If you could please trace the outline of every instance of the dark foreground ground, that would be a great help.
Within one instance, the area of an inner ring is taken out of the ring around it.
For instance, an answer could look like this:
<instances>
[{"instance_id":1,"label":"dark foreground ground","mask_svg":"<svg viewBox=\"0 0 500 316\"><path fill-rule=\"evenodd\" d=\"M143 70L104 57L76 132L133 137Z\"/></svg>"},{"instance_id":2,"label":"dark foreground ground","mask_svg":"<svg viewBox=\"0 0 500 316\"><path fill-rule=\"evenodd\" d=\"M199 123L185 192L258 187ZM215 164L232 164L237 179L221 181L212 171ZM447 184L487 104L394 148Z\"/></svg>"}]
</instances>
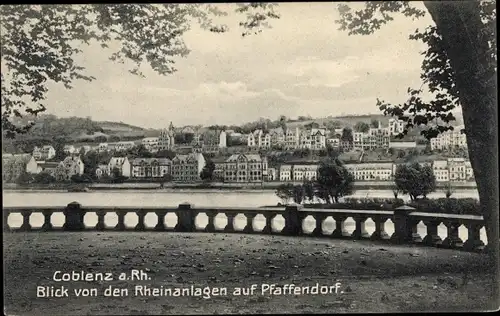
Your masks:
<instances>
[{"instance_id":1,"label":"dark foreground ground","mask_svg":"<svg viewBox=\"0 0 500 316\"><path fill-rule=\"evenodd\" d=\"M87 233L4 233L5 295L4 313L11 315L114 315L265 313L319 313L489 310L491 299L488 294L495 281L493 277L484 272L486 265L483 255L449 250L336 240L247 235L114 232ZM270 296L257 293L252 296L232 296L232 288L264 283L289 284L300 286L314 285L317 281L321 285L333 285L340 281L343 294ZM135 297L133 291L135 284L172 287L197 286L226 287L230 293L226 296L214 296L209 299L194 297ZM132 269L144 269L152 280L142 281L56 282L51 279L55 271L112 272L116 278L122 272L128 273ZM82 297L75 297L73 289L95 287L101 291L109 285L127 287L130 291L127 297ZM61 286L69 288L70 298L37 298L36 286ZM472 273L464 281L464 273L467 269Z\"/></svg>"}]
</instances>

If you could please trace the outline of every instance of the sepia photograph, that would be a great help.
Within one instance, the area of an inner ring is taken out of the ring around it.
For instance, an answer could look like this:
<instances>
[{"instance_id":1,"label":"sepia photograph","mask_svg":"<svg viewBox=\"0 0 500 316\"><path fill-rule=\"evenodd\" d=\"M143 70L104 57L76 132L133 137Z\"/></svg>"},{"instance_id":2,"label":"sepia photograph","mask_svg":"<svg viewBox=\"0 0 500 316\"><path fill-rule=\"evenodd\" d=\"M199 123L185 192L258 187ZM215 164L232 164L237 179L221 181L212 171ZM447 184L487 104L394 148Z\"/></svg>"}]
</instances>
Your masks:
<instances>
[{"instance_id":1,"label":"sepia photograph","mask_svg":"<svg viewBox=\"0 0 500 316\"><path fill-rule=\"evenodd\" d=\"M8 4L0 6L4 315L167 315L488 312L499 311L499 197L496 0L438 1L156 3Z\"/></svg>"}]
</instances>

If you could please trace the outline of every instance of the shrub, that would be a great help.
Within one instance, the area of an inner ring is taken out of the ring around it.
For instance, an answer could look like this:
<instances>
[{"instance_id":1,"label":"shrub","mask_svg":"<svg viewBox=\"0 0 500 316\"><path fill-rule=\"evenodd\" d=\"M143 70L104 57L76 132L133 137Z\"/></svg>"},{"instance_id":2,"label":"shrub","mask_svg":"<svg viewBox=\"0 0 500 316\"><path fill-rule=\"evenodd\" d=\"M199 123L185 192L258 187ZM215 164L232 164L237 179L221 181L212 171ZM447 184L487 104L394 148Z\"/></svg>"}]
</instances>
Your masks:
<instances>
[{"instance_id":1,"label":"shrub","mask_svg":"<svg viewBox=\"0 0 500 316\"><path fill-rule=\"evenodd\" d=\"M56 180L50 173L46 172L42 172L37 174L34 176L34 183L47 184L53 183L57 181Z\"/></svg>"},{"instance_id":2,"label":"shrub","mask_svg":"<svg viewBox=\"0 0 500 316\"><path fill-rule=\"evenodd\" d=\"M413 201L407 205L410 206L421 212L466 215L481 215L478 200L471 198L456 199L454 198L442 198L438 199L425 199ZM372 199L346 198L346 201L342 203L326 204L308 204L304 207L311 208L333 209L376 210L392 210L404 204L403 199Z\"/></svg>"}]
</instances>

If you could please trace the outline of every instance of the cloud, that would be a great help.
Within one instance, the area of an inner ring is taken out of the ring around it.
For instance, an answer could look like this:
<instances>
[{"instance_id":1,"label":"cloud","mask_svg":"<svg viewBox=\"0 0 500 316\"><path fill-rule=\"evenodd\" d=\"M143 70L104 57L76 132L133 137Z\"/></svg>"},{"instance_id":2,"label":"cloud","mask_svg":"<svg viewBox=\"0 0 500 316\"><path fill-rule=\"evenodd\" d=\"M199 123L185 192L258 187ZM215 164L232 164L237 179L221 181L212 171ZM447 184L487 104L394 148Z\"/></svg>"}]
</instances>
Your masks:
<instances>
[{"instance_id":1,"label":"cloud","mask_svg":"<svg viewBox=\"0 0 500 316\"><path fill-rule=\"evenodd\" d=\"M317 116L350 113L376 112L375 99L379 97L391 102L403 102L409 86L420 86L421 44L407 39L410 33L429 24L430 20L425 18L414 21L403 16L399 16L371 36L349 36L346 32L338 31L336 3L280 3L278 10L282 17L271 22L272 27L257 35L242 38L238 23L246 16L230 14L226 19L232 31L224 34L211 33L194 25L183 37L191 53L185 58L176 58L177 73L162 77L146 66L144 70L146 79L127 73L128 67L108 60L111 52L96 45L87 47L77 61L87 69L87 73L98 78L93 82L76 81L72 90L66 90L59 85L51 85L46 103L49 112L58 115L92 116L97 119L122 121L147 127L162 127L173 121L175 125L212 123L231 124L265 117L276 118L282 114L287 116L308 115Z\"/></svg>"}]
</instances>

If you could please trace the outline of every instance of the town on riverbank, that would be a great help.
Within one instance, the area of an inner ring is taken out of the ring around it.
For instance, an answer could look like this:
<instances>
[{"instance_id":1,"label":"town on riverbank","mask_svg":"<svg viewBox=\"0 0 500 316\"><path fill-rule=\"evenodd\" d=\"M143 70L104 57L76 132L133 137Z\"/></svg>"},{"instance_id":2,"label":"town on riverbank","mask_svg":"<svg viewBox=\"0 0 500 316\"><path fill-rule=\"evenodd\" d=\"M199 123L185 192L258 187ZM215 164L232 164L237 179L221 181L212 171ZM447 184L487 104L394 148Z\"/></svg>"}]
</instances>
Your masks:
<instances>
[{"instance_id":1,"label":"town on riverbank","mask_svg":"<svg viewBox=\"0 0 500 316\"><path fill-rule=\"evenodd\" d=\"M362 120L343 124L341 120L314 120L301 125L303 117L296 121L284 118L279 121L267 121L244 127L213 126L195 129L191 127L175 128L172 123L156 137L147 137L133 141L103 142L104 136L96 136L78 145L68 138L54 140L50 142L28 138L11 144L3 149L21 153L3 153L3 174L4 188L70 188L78 183L92 189L194 188L237 189L275 189L284 185L294 185L318 179L321 162L330 159L337 159L352 176L355 188L389 188L393 186L398 166L415 163L431 167L437 187L474 188L475 184L472 168L467 157L467 147L464 135L454 131L445 133L429 142L417 135L401 140L397 137L403 129L403 122L393 119L372 120L369 125Z\"/></svg>"}]
</instances>

